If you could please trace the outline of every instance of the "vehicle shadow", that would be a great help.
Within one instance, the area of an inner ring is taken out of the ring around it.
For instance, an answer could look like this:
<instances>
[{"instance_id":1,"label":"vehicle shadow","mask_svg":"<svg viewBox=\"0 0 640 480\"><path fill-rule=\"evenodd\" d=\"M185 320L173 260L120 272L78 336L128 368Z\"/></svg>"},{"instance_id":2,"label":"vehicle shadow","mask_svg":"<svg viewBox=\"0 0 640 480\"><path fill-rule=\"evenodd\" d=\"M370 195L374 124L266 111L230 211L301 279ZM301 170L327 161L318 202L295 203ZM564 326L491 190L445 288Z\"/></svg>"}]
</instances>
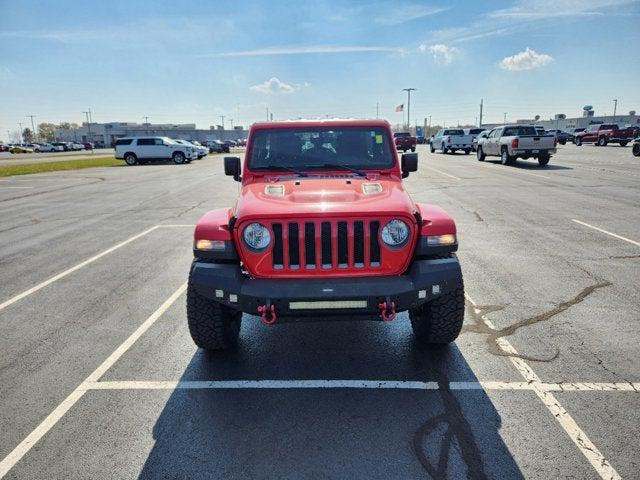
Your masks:
<instances>
[{"instance_id":1,"label":"vehicle shadow","mask_svg":"<svg viewBox=\"0 0 640 480\"><path fill-rule=\"evenodd\" d=\"M574 168L550 163L545 166L541 166L534 160L516 160L516 161L506 166L513 168L527 170L538 171L567 170L572 170ZM490 163L496 165L501 165L499 160L495 161L491 160L485 160L485 162ZM553 162L553 157L550 161Z\"/></svg>"},{"instance_id":2,"label":"vehicle shadow","mask_svg":"<svg viewBox=\"0 0 640 480\"><path fill-rule=\"evenodd\" d=\"M440 388L436 390L397 389L292 388L264 389L176 389L170 396L153 429L154 444L138 478L484 478L519 479L524 477L500 435L501 419L490 399L482 390L449 390L449 381L478 381L456 345L439 349L426 349L414 343L405 324L393 327L372 322L322 323L264 328L254 318L245 318L242 334L251 333L250 341L241 341L237 352L209 355L199 350L192 357L181 380L258 379L359 379L436 381Z\"/></svg>"}]
</instances>

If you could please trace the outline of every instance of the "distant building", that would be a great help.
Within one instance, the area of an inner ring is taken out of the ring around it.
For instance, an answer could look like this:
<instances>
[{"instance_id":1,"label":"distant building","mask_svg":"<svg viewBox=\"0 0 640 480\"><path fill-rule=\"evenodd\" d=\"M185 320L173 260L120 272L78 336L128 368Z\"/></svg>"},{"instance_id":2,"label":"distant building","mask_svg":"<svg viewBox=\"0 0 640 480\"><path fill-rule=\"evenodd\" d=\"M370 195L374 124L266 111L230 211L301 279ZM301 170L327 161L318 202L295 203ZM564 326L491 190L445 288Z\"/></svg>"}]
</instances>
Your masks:
<instances>
[{"instance_id":1,"label":"distant building","mask_svg":"<svg viewBox=\"0 0 640 480\"><path fill-rule=\"evenodd\" d=\"M558 129L567 131L571 131L576 128L586 128L592 124L614 123L623 126L627 125L636 126L640 126L640 117L634 112L625 115L607 116L598 116L594 114L593 110L585 111L582 117L562 118L543 120L525 119L519 119L514 123L521 124L530 124L541 125L547 130L554 129ZM502 125L502 123L496 123L486 124L481 125L484 128L491 128ZM512 122L506 122L511 124Z\"/></svg>"},{"instance_id":2,"label":"distant building","mask_svg":"<svg viewBox=\"0 0 640 480\"><path fill-rule=\"evenodd\" d=\"M109 123L84 123L78 129L56 129L54 134L57 141L90 142L107 146L113 145L118 138L133 136L166 136L172 138L203 142L209 140L236 140L247 137L248 131L238 125L232 130L219 129L213 126L208 129L197 129L195 124L143 124L124 122L111 122Z\"/></svg>"}]
</instances>

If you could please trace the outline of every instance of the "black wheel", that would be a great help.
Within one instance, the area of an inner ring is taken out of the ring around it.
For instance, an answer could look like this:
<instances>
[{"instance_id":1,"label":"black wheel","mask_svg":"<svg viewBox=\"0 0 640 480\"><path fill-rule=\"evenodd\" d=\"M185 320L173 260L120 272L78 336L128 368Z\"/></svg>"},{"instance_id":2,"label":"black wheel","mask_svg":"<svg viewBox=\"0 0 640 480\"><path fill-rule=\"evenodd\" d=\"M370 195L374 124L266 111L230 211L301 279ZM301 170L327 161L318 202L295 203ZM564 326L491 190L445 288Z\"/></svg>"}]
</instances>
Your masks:
<instances>
[{"instance_id":1,"label":"black wheel","mask_svg":"<svg viewBox=\"0 0 640 480\"><path fill-rule=\"evenodd\" d=\"M550 159L550 156L548 155L538 156L538 162L541 167L545 166L549 163Z\"/></svg>"},{"instance_id":2,"label":"black wheel","mask_svg":"<svg viewBox=\"0 0 640 480\"><path fill-rule=\"evenodd\" d=\"M501 155L501 161L502 165L509 165L513 163L513 157L508 154L508 152L507 148L503 148Z\"/></svg>"},{"instance_id":3,"label":"black wheel","mask_svg":"<svg viewBox=\"0 0 640 480\"><path fill-rule=\"evenodd\" d=\"M450 148L450 153L452 154L456 154L454 153L458 150L452 148L451 150Z\"/></svg>"},{"instance_id":4,"label":"black wheel","mask_svg":"<svg viewBox=\"0 0 640 480\"><path fill-rule=\"evenodd\" d=\"M564 139L562 139L557 142L561 144L561 145L565 145L566 144L566 140Z\"/></svg>"},{"instance_id":5,"label":"black wheel","mask_svg":"<svg viewBox=\"0 0 640 480\"><path fill-rule=\"evenodd\" d=\"M577 137L574 139L574 143L576 146L580 146L582 145L582 141L581 138Z\"/></svg>"},{"instance_id":6,"label":"black wheel","mask_svg":"<svg viewBox=\"0 0 640 480\"><path fill-rule=\"evenodd\" d=\"M441 145L441 150L443 154L447 154L448 152L448 151L444 144Z\"/></svg>"},{"instance_id":7,"label":"black wheel","mask_svg":"<svg viewBox=\"0 0 640 480\"><path fill-rule=\"evenodd\" d=\"M411 146L411 152L415 152L416 148L414 145L412 148Z\"/></svg>"},{"instance_id":8,"label":"black wheel","mask_svg":"<svg viewBox=\"0 0 640 480\"><path fill-rule=\"evenodd\" d=\"M434 148L432 143L430 143L430 152L433 153L435 152L435 148Z\"/></svg>"},{"instance_id":9,"label":"black wheel","mask_svg":"<svg viewBox=\"0 0 640 480\"><path fill-rule=\"evenodd\" d=\"M634 143L634 144L632 148L632 152L634 156L640 157L640 143Z\"/></svg>"},{"instance_id":10,"label":"black wheel","mask_svg":"<svg viewBox=\"0 0 640 480\"><path fill-rule=\"evenodd\" d=\"M627 147L625 146L629 143L626 141L621 141L620 144L621 147Z\"/></svg>"},{"instance_id":11,"label":"black wheel","mask_svg":"<svg viewBox=\"0 0 640 480\"><path fill-rule=\"evenodd\" d=\"M607 144L607 139L604 137L600 137L598 140L598 146L606 146Z\"/></svg>"},{"instance_id":12,"label":"black wheel","mask_svg":"<svg viewBox=\"0 0 640 480\"><path fill-rule=\"evenodd\" d=\"M413 331L416 338L419 342L427 344L445 344L453 342L458 336L463 325L465 304L463 280L461 279L459 285L452 292L444 294L417 308L409 310L409 315Z\"/></svg>"},{"instance_id":13,"label":"black wheel","mask_svg":"<svg viewBox=\"0 0 640 480\"><path fill-rule=\"evenodd\" d=\"M224 350L230 349L236 346L238 340L241 322L241 312L236 312L219 303L204 297L196 292L190 280L187 291L187 317L189 330L194 343L199 347L209 351Z\"/></svg>"},{"instance_id":14,"label":"black wheel","mask_svg":"<svg viewBox=\"0 0 640 480\"><path fill-rule=\"evenodd\" d=\"M480 161L485 161L486 155L484 154L481 146L478 146L477 149L476 153L477 155L477 160Z\"/></svg>"},{"instance_id":15,"label":"black wheel","mask_svg":"<svg viewBox=\"0 0 640 480\"><path fill-rule=\"evenodd\" d=\"M125 161L127 165L132 166L136 165L138 162L138 160L135 154L131 153L127 153L124 158Z\"/></svg>"},{"instance_id":16,"label":"black wheel","mask_svg":"<svg viewBox=\"0 0 640 480\"><path fill-rule=\"evenodd\" d=\"M465 155L469 155L471 150L469 149L464 149L464 153Z\"/></svg>"},{"instance_id":17,"label":"black wheel","mask_svg":"<svg viewBox=\"0 0 640 480\"><path fill-rule=\"evenodd\" d=\"M176 152L172 155L172 159L175 164L183 164L185 161L185 155L181 152Z\"/></svg>"}]
</instances>

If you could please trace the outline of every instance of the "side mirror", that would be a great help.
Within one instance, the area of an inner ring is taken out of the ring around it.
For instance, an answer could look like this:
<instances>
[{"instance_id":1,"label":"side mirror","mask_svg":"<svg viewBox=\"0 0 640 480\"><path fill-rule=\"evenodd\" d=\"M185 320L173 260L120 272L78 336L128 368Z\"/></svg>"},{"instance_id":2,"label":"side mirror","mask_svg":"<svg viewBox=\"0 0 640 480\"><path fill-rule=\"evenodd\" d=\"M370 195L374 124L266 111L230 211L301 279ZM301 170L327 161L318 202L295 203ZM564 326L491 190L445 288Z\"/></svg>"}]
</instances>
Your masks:
<instances>
[{"instance_id":1,"label":"side mirror","mask_svg":"<svg viewBox=\"0 0 640 480\"><path fill-rule=\"evenodd\" d=\"M238 157L224 157L224 167L225 175L229 176L233 176L235 181L240 181L241 179L240 175L241 171L240 158Z\"/></svg>"},{"instance_id":2,"label":"side mirror","mask_svg":"<svg viewBox=\"0 0 640 480\"><path fill-rule=\"evenodd\" d=\"M418 153L404 153L401 158L401 162L402 178L408 177L410 172L415 172L418 168Z\"/></svg>"}]
</instances>

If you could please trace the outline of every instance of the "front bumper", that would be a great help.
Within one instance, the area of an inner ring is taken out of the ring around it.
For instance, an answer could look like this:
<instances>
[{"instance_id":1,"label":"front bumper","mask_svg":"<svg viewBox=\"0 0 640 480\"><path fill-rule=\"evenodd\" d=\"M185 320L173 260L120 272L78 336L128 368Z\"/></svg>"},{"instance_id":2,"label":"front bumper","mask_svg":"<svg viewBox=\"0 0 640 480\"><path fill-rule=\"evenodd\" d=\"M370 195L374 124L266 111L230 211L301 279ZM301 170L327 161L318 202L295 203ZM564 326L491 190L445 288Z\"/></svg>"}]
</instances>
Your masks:
<instances>
[{"instance_id":1,"label":"front bumper","mask_svg":"<svg viewBox=\"0 0 640 480\"><path fill-rule=\"evenodd\" d=\"M274 305L278 318L299 318L338 315L348 315L348 319L355 316L367 319L379 318L379 304L393 302L397 312L416 307L456 288L462 282L462 273L457 257L442 259L415 260L406 275L387 277L363 277L316 279L255 279L243 274L237 264L194 262L190 279L190 287L203 296L237 310L254 315L258 313L258 307L268 304Z\"/></svg>"}]
</instances>

